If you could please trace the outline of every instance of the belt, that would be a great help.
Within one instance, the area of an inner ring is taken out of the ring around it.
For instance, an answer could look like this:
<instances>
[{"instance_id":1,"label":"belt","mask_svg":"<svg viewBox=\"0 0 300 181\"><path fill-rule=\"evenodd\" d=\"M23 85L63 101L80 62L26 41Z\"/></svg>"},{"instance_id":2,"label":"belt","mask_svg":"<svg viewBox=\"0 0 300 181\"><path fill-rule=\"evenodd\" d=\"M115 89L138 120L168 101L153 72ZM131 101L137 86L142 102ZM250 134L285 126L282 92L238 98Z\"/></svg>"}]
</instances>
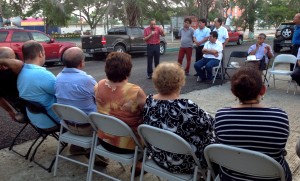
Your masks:
<instances>
[{"instance_id":1,"label":"belt","mask_svg":"<svg viewBox=\"0 0 300 181\"><path fill-rule=\"evenodd\" d=\"M146 45L153 46L160 45L158 44L148 44Z\"/></svg>"},{"instance_id":2,"label":"belt","mask_svg":"<svg viewBox=\"0 0 300 181\"><path fill-rule=\"evenodd\" d=\"M91 126L90 123L76 123L66 120L63 121L69 126L76 127L81 127L82 128Z\"/></svg>"}]
</instances>

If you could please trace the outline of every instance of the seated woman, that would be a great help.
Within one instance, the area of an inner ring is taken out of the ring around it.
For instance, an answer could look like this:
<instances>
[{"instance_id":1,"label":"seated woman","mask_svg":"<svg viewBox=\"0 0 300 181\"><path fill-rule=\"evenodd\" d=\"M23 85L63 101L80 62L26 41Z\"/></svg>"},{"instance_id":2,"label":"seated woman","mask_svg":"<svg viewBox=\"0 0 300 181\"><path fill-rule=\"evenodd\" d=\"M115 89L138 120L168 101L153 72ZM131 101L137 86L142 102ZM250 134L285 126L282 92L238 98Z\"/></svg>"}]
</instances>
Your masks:
<instances>
[{"instance_id":1,"label":"seated woman","mask_svg":"<svg viewBox=\"0 0 300 181\"><path fill-rule=\"evenodd\" d=\"M138 86L134 84L129 83L128 80L132 69L131 56L125 53L117 52L112 52L107 56L106 61L105 70L107 79L103 79L98 82L95 86L95 93L97 108L98 112L109 115L113 116L123 121L130 126L137 136L137 127L141 124L142 120L142 113L143 107L145 103L146 96L143 90ZM98 135L101 140L101 145L110 151L120 153L124 153L133 152L136 146L133 139L126 137L120 137L101 132L100 131Z\"/></svg>"},{"instance_id":2,"label":"seated woman","mask_svg":"<svg viewBox=\"0 0 300 181\"><path fill-rule=\"evenodd\" d=\"M199 106L188 99L179 98L180 92L185 83L185 72L179 65L172 63L160 63L154 71L152 78L155 87L158 93L154 95L149 95L146 100L146 103L144 107L143 118L143 123L149 125L170 131L180 136L192 145L195 150L195 154L201 163L202 169L207 167L203 153L205 147L210 144L215 142L212 132L214 119L206 112L199 107ZM161 167L173 173L193 173L194 165L193 159L189 156L178 154L174 154L154 148L150 148L149 153L157 164Z\"/></svg>"},{"instance_id":3,"label":"seated woman","mask_svg":"<svg viewBox=\"0 0 300 181\"><path fill-rule=\"evenodd\" d=\"M289 134L289 123L287 113L279 108L273 107L267 107L261 104L262 98L266 91L266 88L262 81L261 73L258 70L251 67L245 66L237 71L232 77L231 82L231 91L239 100L239 104L232 107L226 107L218 110L215 119L215 133L218 141L223 144L234 146L263 153L273 158L280 163L285 171L287 181L291 181L292 178L289 166L284 157L285 151L285 147ZM220 176L221 180L271 180L269 179L262 179L239 173L223 168L220 169Z\"/></svg>"}]
</instances>

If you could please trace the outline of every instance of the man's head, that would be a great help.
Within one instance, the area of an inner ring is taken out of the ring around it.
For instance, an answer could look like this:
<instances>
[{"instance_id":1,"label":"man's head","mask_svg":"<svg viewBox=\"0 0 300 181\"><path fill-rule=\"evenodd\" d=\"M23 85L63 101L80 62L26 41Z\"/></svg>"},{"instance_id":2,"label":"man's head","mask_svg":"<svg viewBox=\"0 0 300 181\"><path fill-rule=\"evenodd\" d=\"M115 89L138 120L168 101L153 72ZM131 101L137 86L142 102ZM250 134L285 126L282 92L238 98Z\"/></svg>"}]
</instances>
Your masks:
<instances>
[{"instance_id":1,"label":"man's head","mask_svg":"<svg viewBox=\"0 0 300 181\"><path fill-rule=\"evenodd\" d=\"M207 20L203 18L201 20L200 18L198 22L199 24L199 28L202 29L206 26L207 22Z\"/></svg>"},{"instance_id":2,"label":"man's head","mask_svg":"<svg viewBox=\"0 0 300 181\"><path fill-rule=\"evenodd\" d=\"M156 20L155 19L151 19L150 22L150 27L153 31L155 28L156 24Z\"/></svg>"},{"instance_id":3,"label":"man's head","mask_svg":"<svg viewBox=\"0 0 300 181\"><path fill-rule=\"evenodd\" d=\"M300 25L300 13L298 13L294 16L293 21L296 25Z\"/></svg>"},{"instance_id":4,"label":"man's head","mask_svg":"<svg viewBox=\"0 0 300 181\"><path fill-rule=\"evenodd\" d=\"M261 33L257 36L257 43L261 45L263 43L264 43L265 40L267 36L265 35L267 34Z\"/></svg>"},{"instance_id":5,"label":"man's head","mask_svg":"<svg viewBox=\"0 0 300 181\"><path fill-rule=\"evenodd\" d=\"M85 57L83 52L80 48L76 47L73 47L66 50L63 55L62 60L65 65L65 67L70 68L76 68L81 69L83 68L85 64L84 63L84 59Z\"/></svg>"},{"instance_id":6,"label":"man's head","mask_svg":"<svg viewBox=\"0 0 300 181\"><path fill-rule=\"evenodd\" d=\"M215 31L211 31L213 32L210 32L209 40L211 43L215 43L217 41L218 37L218 33Z\"/></svg>"},{"instance_id":7,"label":"man's head","mask_svg":"<svg viewBox=\"0 0 300 181\"><path fill-rule=\"evenodd\" d=\"M215 18L214 20L214 24L216 28L217 28L221 27L222 23L222 18Z\"/></svg>"},{"instance_id":8,"label":"man's head","mask_svg":"<svg viewBox=\"0 0 300 181\"><path fill-rule=\"evenodd\" d=\"M15 54L13 50L11 48L7 47L0 47L0 58L4 58L15 59Z\"/></svg>"},{"instance_id":9,"label":"man's head","mask_svg":"<svg viewBox=\"0 0 300 181\"><path fill-rule=\"evenodd\" d=\"M185 18L184 21L184 28L189 28L191 24L191 22L192 22L190 18Z\"/></svg>"},{"instance_id":10,"label":"man's head","mask_svg":"<svg viewBox=\"0 0 300 181\"><path fill-rule=\"evenodd\" d=\"M42 66L45 62L45 52L43 46L37 42L32 40L25 42L22 47L22 49L24 60L26 63L30 63Z\"/></svg>"}]
</instances>

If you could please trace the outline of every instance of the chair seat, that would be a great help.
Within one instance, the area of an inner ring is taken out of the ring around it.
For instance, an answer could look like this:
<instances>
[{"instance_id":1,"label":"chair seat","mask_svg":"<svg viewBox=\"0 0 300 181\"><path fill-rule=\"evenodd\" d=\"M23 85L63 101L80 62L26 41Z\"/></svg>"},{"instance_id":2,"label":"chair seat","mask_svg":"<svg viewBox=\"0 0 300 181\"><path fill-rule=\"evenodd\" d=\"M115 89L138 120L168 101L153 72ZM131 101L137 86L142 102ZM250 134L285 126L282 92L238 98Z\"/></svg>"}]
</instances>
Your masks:
<instances>
[{"instance_id":1,"label":"chair seat","mask_svg":"<svg viewBox=\"0 0 300 181\"><path fill-rule=\"evenodd\" d=\"M101 155L102 156L107 157L116 161L121 162L127 164L131 164L133 163L134 153L134 152L131 154L120 154L112 152L111 152L107 150L100 144L94 149L95 154Z\"/></svg>"},{"instance_id":2,"label":"chair seat","mask_svg":"<svg viewBox=\"0 0 300 181\"><path fill-rule=\"evenodd\" d=\"M286 75L291 75L292 73L292 71L284 70L269 70L267 71L271 74Z\"/></svg>"},{"instance_id":3,"label":"chair seat","mask_svg":"<svg viewBox=\"0 0 300 181\"><path fill-rule=\"evenodd\" d=\"M59 140L63 142L65 142L76 145L82 147L87 148L91 148L93 140L93 137L84 136L76 135L68 131L67 132L62 134L61 136L60 134Z\"/></svg>"},{"instance_id":4,"label":"chair seat","mask_svg":"<svg viewBox=\"0 0 300 181\"><path fill-rule=\"evenodd\" d=\"M172 180L185 180L190 181L188 180L193 180L193 174L178 174L172 173L172 175L169 174L171 173L167 171L156 164L152 159L149 159L145 161L144 170L150 173L152 173L156 175L165 179Z\"/></svg>"}]
</instances>

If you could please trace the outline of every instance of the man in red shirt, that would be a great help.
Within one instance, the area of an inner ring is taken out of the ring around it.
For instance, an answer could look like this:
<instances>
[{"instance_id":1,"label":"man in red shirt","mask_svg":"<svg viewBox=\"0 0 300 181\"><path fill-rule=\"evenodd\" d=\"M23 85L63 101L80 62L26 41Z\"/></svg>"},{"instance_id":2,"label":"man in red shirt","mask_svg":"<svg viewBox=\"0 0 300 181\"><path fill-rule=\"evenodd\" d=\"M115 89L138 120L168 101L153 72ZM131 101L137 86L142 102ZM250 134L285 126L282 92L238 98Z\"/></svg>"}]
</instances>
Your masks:
<instances>
[{"instance_id":1,"label":"man in red shirt","mask_svg":"<svg viewBox=\"0 0 300 181\"><path fill-rule=\"evenodd\" d=\"M160 52L160 35L163 36L165 36L163 29L160 29L162 28L156 26L156 21L153 19L151 19L150 22L150 26L144 29L144 40L146 41L147 47L147 71L148 77L146 78L150 79L152 78L153 66L152 68L153 62L153 57L154 59L155 67L159 64Z\"/></svg>"}]
</instances>

